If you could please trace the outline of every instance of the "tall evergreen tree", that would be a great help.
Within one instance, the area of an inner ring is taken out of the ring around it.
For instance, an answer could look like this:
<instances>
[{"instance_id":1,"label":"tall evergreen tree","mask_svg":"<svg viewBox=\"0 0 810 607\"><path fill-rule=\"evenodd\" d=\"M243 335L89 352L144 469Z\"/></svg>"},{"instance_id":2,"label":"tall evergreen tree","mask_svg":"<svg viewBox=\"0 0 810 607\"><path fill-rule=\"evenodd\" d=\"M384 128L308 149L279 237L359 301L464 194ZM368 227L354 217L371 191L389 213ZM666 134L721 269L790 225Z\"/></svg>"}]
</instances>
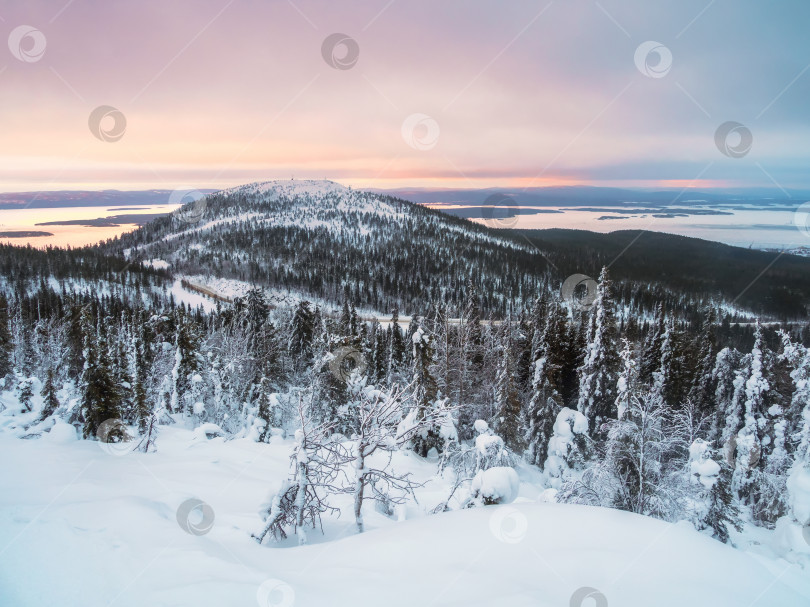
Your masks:
<instances>
[{"instance_id":1,"label":"tall evergreen tree","mask_svg":"<svg viewBox=\"0 0 810 607\"><path fill-rule=\"evenodd\" d=\"M726 347L720 350L715 358L715 363L712 372L712 380L715 385L714 399L715 407L712 418L710 437L717 447L723 446L736 435L742 425L742 418L741 409L737 401L738 387L739 383L737 370L740 366L742 355L735 349Z\"/></svg>"},{"instance_id":2,"label":"tall evergreen tree","mask_svg":"<svg viewBox=\"0 0 810 607\"><path fill-rule=\"evenodd\" d=\"M492 421L493 428L511 450L516 453L521 453L525 447L521 402L518 396L515 384L515 372L512 348L513 344L511 336L511 324L508 320L503 326L502 347L500 362L496 379L496 392L495 415Z\"/></svg>"},{"instance_id":3,"label":"tall evergreen tree","mask_svg":"<svg viewBox=\"0 0 810 607\"><path fill-rule=\"evenodd\" d=\"M41 395L43 399L43 405L39 420L44 420L52 415L59 408L60 404L57 395L57 389L55 379L55 374L53 368L49 368L47 371L46 380L41 391Z\"/></svg>"},{"instance_id":4,"label":"tall evergreen tree","mask_svg":"<svg viewBox=\"0 0 810 607\"><path fill-rule=\"evenodd\" d=\"M757 322L755 330L755 342L750 355L750 364L744 390L745 395L743 425L736 437L736 458L732 485L743 503L750 507L755 520L769 527L786 511L785 486L788 465L785 441L785 424L782 418L781 394L775 389L774 356L765 343L762 326Z\"/></svg>"},{"instance_id":5,"label":"tall evergreen tree","mask_svg":"<svg viewBox=\"0 0 810 607\"><path fill-rule=\"evenodd\" d=\"M566 349L568 330L565 312L561 305L555 301L550 306L549 312L542 315L545 325L540 336L535 333L533 350L538 357L533 364L532 390L527 410L527 430L528 454L530 461L536 465L543 465L548 455L548 443L552 436L555 420L563 405L563 398L560 393L560 388L564 380L564 369L568 355ZM540 319L535 310L535 319Z\"/></svg>"},{"instance_id":6,"label":"tall evergreen tree","mask_svg":"<svg viewBox=\"0 0 810 607\"><path fill-rule=\"evenodd\" d=\"M432 367L434 363L434 350L431 337L420 327L415 330L412 340L413 346L413 398L415 413L414 424L422 424L437 405L438 396L438 384L432 372ZM440 451L443 443L437 427L428 426L415 435L412 441L412 445L415 452L424 458L433 447Z\"/></svg>"},{"instance_id":7,"label":"tall evergreen tree","mask_svg":"<svg viewBox=\"0 0 810 607\"><path fill-rule=\"evenodd\" d=\"M810 349L792 342L787 334L782 333L783 356L790 364L790 376L793 382L793 394L786 418L788 425L787 434L793 437L796 445L794 455L796 463L801 466L810 468Z\"/></svg>"},{"instance_id":8,"label":"tall evergreen tree","mask_svg":"<svg viewBox=\"0 0 810 607\"><path fill-rule=\"evenodd\" d=\"M313 348L315 337L315 329L314 325L315 317L310 302L306 301L301 301L296 308L293 316L289 342L289 351L292 358L296 361L299 366L310 364L314 354Z\"/></svg>"},{"instance_id":9,"label":"tall evergreen tree","mask_svg":"<svg viewBox=\"0 0 810 607\"><path fill-rule=\"evenodd\" d=\"M9 327L9 318L8 301L5 294L0 294L0 380L2 380L12 373L12 354L14 349L14 345Z\"/></svg>"},{"instance_id":10,"label":"tall evergreen tree","mask_svg":"<svg viewBox=\"0 0 810 607\"><path fill-rule=\"evenodd\" d=\"M652 375L652 396L660 401L662 405L672 408L676 406L675 395L677 391L675 373L678 363L675 344L676 340L674 326L671 320L666 323L659 350L660 358L658 366Z\"/></svg>"},{"instance_id":11,"label":"tall evergreen tree","mask_svg":"<svg viewBox=\"0 0 810 607\"><path fill-rule=\"evenodd\" d=\"M31 378L25 378L20 381L17 390L17 396L22 412L28 412L32 411L32 399L34 394L33 389L33 383Z\"/></svg>"},{"instance_id":12,"label":"tall evergreen tree","mask_svg":"<svg viewBox=\"0 0 810 607\"><path fill-rule=\"evenodd\" d=\"M732 494L731 487L732 468L725 462L721 462L721 468L717 479L709 492L708 509L701 523L707 528L711 529L713 537L724 543L729 543L729 527L734 527L738 532L742 531L742 524L739 517L739 511Z\"/></svg>"},{"instance_id":13,"label":"tall evergreen tree","mask_svg":"<svg viewBox=\"0 0 810 607\"><path fill-rule=\"evenodd\" d=\"M695 376L688 394L690 401L694 404L701 415L705 417L711 417L715 410L714 394L716 389L713 373L717 351L717 341L715 331L715 315L713 307L707 307L704 314L697 346L697 363Z\"/></svg>"},{"instance_id":14,"label":"tall evergreen tree","mask_svg":"<svg viewBox=\"0 0 810 607\"><path fill-rule=\"evenodd\" d=\"M175 345L175 362L172 372L172 379L173 385L172 389L171 406L172 412L177 413L181 412L190 414L195 403L195 377L201 369L201 362L199 357L200 337L193 321L181 311L177 313L176 324L176 329L174 341Z\"/></svg>"},{"instance_id":15,"label":"tall evergreen tree","mask_svg":"<svg viewBox=\"0 0 810 607\"><path fill-rule=\"evenodd\" d=\"M386 380L388 372L389 360L389 352L387 334L380 326L374 333L375 344L373 360L373 372L372 377L375 384L382 385Z\"/></svg>"},{"instance_id":16,"label":"tall evergreen tree","mask_svg":"<svg viewBox=\"0 0 810 607\"><path fill-rule=\"evenodd\" d=\"M620 356L622 363L622 368L617 381L617 396L615 401L617 414L617 419L621 421L632 405L632 398L639 392L638 365L634 356L633 347L627 338L622 340L623 346Z\"/></svg>"},{"instance_id":17,"label":"tall evergreen tree","mask_svg":"<svg viewBox=\"0 0 810 607\"><path fill-rule=\"evenodd\" d=\"M152 412L147 399L146 378L147 373L145 355L144 351L145 347L143 341L140 336L136 336L133 342L132 346L134 358L133 383L133 401L135 416L138 425L139 433L142 435L147 432Z\"/></svg>"},{"instance_id":18,"label":"tall evergreen tree","mask_svg":"<svg viewBox=\"0 0 810 607\"><path fill-rule=\"evenodd\" d=\"M639 367L639 378L642 383L648 384L652 384L654 380L653 374L660 369L662 357L662 351L667 330L666 318L664 312L663 303L659 302L656 306L654 319L645 343Z\"/></svg>"},{"instance_id":19,"label":"tall evergreen tree","mask_svg":"<svg viewBox=\"0 0 810 607\"><path fill-rule=\"evenodd\" d=\"M393 379L398 372L402 370L402 365L404 365L406 360L406 346L402 331L399 325L399 313L396 307L392 311L392 317L389 329L389 354L388 358L389 366L388 372L389 382Z\"/></svg>"},{"instance_id":20,"label":"tall evergreen tree","mask_svg":"<svg viewBox=\"0 0 810 607\"><path fill-rule=\"evenodd\" d=\"M84 323L85 341L84 355L85 363L80 383L82 392L81 409L84 422L83 433L84 438L90 438L96 436L102 423L108 420L121 420L121 397L119 389L116 383L109 356L106 337L103 332L97 334L89 323ZM116 437L104 437L108 442L112 442Z\"/></svg>"},{"instance_id":21,"label":"tall evergreen tree","mask_svg":"<svg viewBox=\"0 0 810 607\"><path fill-rule=\"evenodd\" d=\"M587 417L595 440L606 438L606 431L601 427L605 422L616 417L614 406L616 397L616 387L620 362L618 354L618 331L616 323L612 284L606 267L601 272L592 314L585 360L579 371L580 387L578 410Z\"/></svg>"}]
</instances>

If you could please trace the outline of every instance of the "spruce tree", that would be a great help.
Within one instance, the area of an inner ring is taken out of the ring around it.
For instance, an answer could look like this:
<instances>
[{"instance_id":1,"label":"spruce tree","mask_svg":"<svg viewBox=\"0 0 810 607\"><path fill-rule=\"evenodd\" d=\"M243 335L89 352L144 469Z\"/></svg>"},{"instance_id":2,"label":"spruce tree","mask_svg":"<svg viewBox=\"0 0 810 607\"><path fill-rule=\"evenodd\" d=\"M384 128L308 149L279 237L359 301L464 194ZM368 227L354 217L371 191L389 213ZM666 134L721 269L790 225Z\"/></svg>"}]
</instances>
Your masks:
<instances>
[{"instance_id":1,"label":"spruce tree","mask_svg":"<svg viewBox=\"0 0 810 607\"><path fill-rule=\"evenodd\" d=\"M303 365L305 366L310 364L314 353L313 348L315 337L315 330L314 325L315 317L310 302L306 301L301 301L294 312L288 345L290 354L299 366Z\"/></svg>"},{"instance_id":2,"label":"spruce tree","mask_svg":"<svg viewBox=\"0 0 810 607\"><path fill-rule=\"evenodd\" d=\"M545 324L539 337L535 332L533 350L539 357L533 364L533 370L531 395L527 411L527 432L528 452L531 463L542 466L546 460L548 453L548 443L552 436L555 420L563 405L563 399L560 393L560 388L564 379L563 372L567 357L567 342L568 328L564 309L557 301L550 305L549 312L542 315ZM539 316L535 309L535 319L539 322Z\"/></svg>"},{"instance_id":3,"label":"spruce tree","mask_svg":"<svg viewBox=\"0 0 810 607\"><path fill-rule=\"evenodd\" d=\"M772 525L785 509L784 498L785 449L784 422L780 420L778 424L774 424L773 416L781 413L778 394L774 390L772 371L773 357L766 345L761 325L757 322L755 330L755 342L750 355L750 363L744 387L744 408L743 425L736 437L736 458L732 486L743 503L751 507L754 519L768 526ZM779 464L770 472L766 464L773 459L774 465L779 459Z\"/></svg>"},{"instance_id":4,"label":"spruce tree","mask_svg":"<svg viewBox=\"0 0 810 607\"><path fill-rule=\"evenodd\" d=\"M623 420L626 414L630 409L632 405L632 399L638 392L639 387L638 370L638 366L634 356L633 348L628 339L622 339L623 346L620 356L622 363L622 368L617 381L617 396L615 401L618 420Z\"/></svg>"},{"instance_id":5,"label":"spruce tree","mask_svg":"<svg viewBox=\"0 0 810 607\"><path fill-rule=\"evenodd\" d=\"M674 344L675 340L673 321L666 322L660 345L658 349L660 358L657 368L652 374L652 397L658 399L662 405L672 408L674 404L671 399L675 390L673 386L675 368L677 364Z\"/></svg>"},{"instance_id":6,"label":"spruce tree","mask_svg":"<svg viewBox=\"0 0 810 607\"><path fill-rule=\"evenodd\" d=\"M390 382L395 374L401 370L406 358L405 351L406 347L401 328L399 325L399 315L397 307L392 310L392 317L389 329L389 352L388 361L389 363L388 376Z\"/></svg>"},{"instance_id":7,"label":"spruce tree","mask_svg":"<svg viewBox=\"0 0 810 607\"><path fill-rule=\"evenodd\" d=\"M541 350L543 346L543 337L546 330L546 317L547 305L544 297L537 297L532 308L531 319L532 333L531 356L532 361L538 360L542 355Z\"/></svg>"},{"instance_id":8,"label":"spruce tree","mask_svg":"<svg viewBox=\"0 0 810 607\"><path fill-rule=\"evenodd\" d=\"M2 380L12 373L12 355L14 346L9 326L8 302L5 294L0 294L0 380Z\"/></svg>"},{"instance_id":9,"label":"spruce tree","mask_svg":"<svg viewBox=\"0 0 810 607\"><path fill-rule=\"evenodd\" d=\"M793 382L793 394L786 418L788 425L788 435L794 437L796 445L794 455L796 463L801 466L810 467L810 349L798 344L793 344L788 335L783 333L782 337L783 345L783 356L790 364L790 376Z\"/></svg>"},{"instance_id":10,"label":"spruce tree","mask_svg":"<svg viewBox=\"0 0 810 607\"><path fill-rule=\"evenodd\" d=\"M114 375L109 357L106 338L102 332L96 336L92 326L85 325L85 363L80 384L82 388L81 409L84 421L83 434L84 438L90 438L96 436L102 423L108 420L119 420L121 416L121 397ZM103 439L107 442L113 442L117 437L109 436Z\"/></svg>"},{"instance_id":11,"label":"spruce tree","mask_svg":"<svg viewBox=\"0 0 810 607\"><path fill-rule=\"evenodd\" d=\"M612 283L609 278L606 267L601 272L595 301L593 307L585 359L579 370L580 390L577 409L587 417L595 440L603 439L607 436L602 424L616 418L615 411L616 388L620 362L618 354L618 331L616 325Z\"/></svg>"},{"instance_id":12,"label":"spruce tree","mask_svg":"<svg viewBox=\"0 0 810 607\"><path fill-rule=\"evenodd\" d=\"M172 413L191 413L194 402L194 376L199 372L201 365L198 353L201 341L194 321L185 314L181 312L177 314L175 338L175 359L172 371L172 385L171 407Z\"/></svg>"},{"instance_id":13,"label":"spruce tree","mask_svg":"<svg viewBox=\"0 0 810 607\"><path fill-rule=\"evenodd\" d=\"M31 400L33 397L33 386L31 378L26 378L21 380L18 386L17 393L17 397L21 407L21 412L28 412L32 411L32 404Z\"/></svg>"},{"instance_id":14,"label":"spruce tree","mask_svg":"<svg viewBox=\"0 0 810 607\"><path fill-rule=\"evenodd\" d=\"M709 307L705 310L697 347L697 364L695 376L688 394L689 398L703 417L711 417L716 411L714 396L716 386L713 375L713 371L716 360L717 348L717 341L715 333L715 314L713 308Z\"/></svg>"},{"instance_id":15,"label":"spruce tree","mask_svg":"<svg viewBox=\"0 0 810 607\"><path fill-rule=\"evenodd\" d=\"M662 357L662 350L667 330L667 325L663 307L663 304L659 302L656 306L654 319L645 343L639 367L639 380L643 383L648 384L652 384L654 380L653 375L656 371L660 369Z\"/></svg>"},{"instance_id":16,"label":"spruce tree","mask_svg":"<svg viewBox=\"0 0 810 607\"><path fill-rule=\"evenodd\" d=\"M44 420L52 415L60 405L57 395L57 389L55 383L55 374L53 368L49 368L47 372L46 379L41 392L41 395L43 399L43 405L40 417L40 420Z\"/></svg>"},{"instance_id":17,"label":"spruce tree","mask_svg":"<svg viewBox=\"0 0 810 607\"><path fill-rule=\"evenodd\" d=\"M434 362L434 350L431 337L425 332L423 328L419 326L416 330L412 339L413 345L413 406L415 410L415 424L421 424L437 405L438 393L438 386L431 369ZM424 429L413 437L412 446L415 452L424 458L433 447L440 451L443 443L437 427L431 426Z\"/></svg>"},{"instance_id":18,"label":"spruce tree","mask_svg":"<svg viewBox=\"0 0 810 607\"><path fill-rule=\"evenodd\" d=\"M258 417L263 420L265 424L259 437L259 442L268 443L272 434L271 429L275 426L279 425L274 405L273 393L268 378L262 378L259 385L258 405Z\"/></svg>"},{"instance_id":19,"label":"spruce tree","mask_svg":"<svg viewBox=\"0 0 810 607\"><path fill-rule=\"evenodd\" d=\"M337 326L341 336L348 337L352 335L351 328L352 321L351 320L351 313L348 300L345 297L343 301L342 312Z\"/></svg>"},{"instance_id":20,"label":"spruce tree","mask_svg":"<svg viewBox=\"0 0 810 607\"><path fill-rule=\"evenodd\" d=\"M375 333L375 347L373 360L374 366L373 380L375 384L383 385L387 377L389 362L389 351L386 334L380 326Z\"/></svg>"},{"instance_id":21,"label":"spruce tree","mask_svg":"<svg viewBox=\"0 0 810 607\"><path fill-rule=\"evenodd\" d=\"M521 403L516 390L514 364L512 349L511 327L508 321L504 325L504 331L502 351L496 381L496 393L495 414L492 424L493 428L504 441L508 448L517 453L521 453L525 447Z\"/></svg>"},{"instance_id":22,"label":"spruce tree","mask_svg":"<svg viewBox=\"0 0 810 607\"><path fill-rule=\"evenodd\" d=\"M704 527L712 530L713 537L724 543L729 543L729 525L738 531L742 531L742 526L739 516L738 508L732 494L731 488L732 468L722 461L720 471L717 479L709 492L708 501L708 508L701 522Z\"/></svg>"},{"instance_id":23,"label":"spruce tree","mask_svg":"<svg viewBox=\"0 0 810 607\"><path fill-rule=\"evenodd\" d=\"M737 350L726 347L720 350L715 358L715 363L712 372L712 380L715 386L714 398L715 408L711 423L710 437L717 447L723 446L736 435L742 425L741 411L736 403L737 384L741 383L738 379L738 369L741 365L742 355Z\"/></svg>"},{"instance_id":24,"label":"spruce tree","mask_svg":"<svg viewBox=\"0 0 810 607\"><path fill-rule=\"evenodd\" d=\"M528 445L528 456L531 464L542 466L548 455L548 445L553 433L553 429L557 414L561 411L561 398L552 382L553 369L549 369L549 365L545 356L534 362L534 371L532 395L528 407L527 416L528 428L526 436Z\"/></svg>"},{"instance_id":25,"label":"spruce tree","mask_svg":"<svg viewBox=\"0 0 810 607\"><path fill-rule=\"evenodd\" d=\"M143 436L147 431L152 413L147 399L146 386L146 368L144 352L144 345L141 337L136 337L133 343L134 365L133 391L133 403L135 415L139 431Z\"/></svg>"}]
</instances>

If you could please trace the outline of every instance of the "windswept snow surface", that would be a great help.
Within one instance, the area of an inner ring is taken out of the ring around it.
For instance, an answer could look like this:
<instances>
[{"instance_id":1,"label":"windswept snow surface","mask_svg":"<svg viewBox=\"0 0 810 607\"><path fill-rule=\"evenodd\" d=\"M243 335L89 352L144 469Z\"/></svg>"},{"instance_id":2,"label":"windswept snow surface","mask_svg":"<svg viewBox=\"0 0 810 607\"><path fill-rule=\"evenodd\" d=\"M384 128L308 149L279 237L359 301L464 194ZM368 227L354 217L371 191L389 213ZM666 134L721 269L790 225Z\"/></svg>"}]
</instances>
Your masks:
<instances>
[{"instance_id":1,"label":"windswept snow surface","mask_svg":"<svg viewBox=\"0 0 810 607\"><path fill-rule=\"evenodd\" d=\"M22 440L0 433L0 606L193 606L374 607L445 605L530 606L606 605L626 607L741 606L794 606L810 604L810 574L797 566L736 550L695 532L688 524L673 524L608 509L540 503L537 492L523 482L517 503L425 516L419 510L433 507L449 487L441 480L419 492L421 506L410 506L399 523L369 508L365 512L369 531L359 536L354 529L348 495L342 518L325 520L326 535L310 530L311 545L295 548L295 537L281 545L259 546L249 535L259 527L258 507L286 475L292 442L275 437L269 446L240 439L226 441L175 427L163 427L158 440L158 453L106 453L97 442L72 440ZM189 534L177 522L178 507L192 497L207 502L215 516L211 531L203 535ZM394 463L424 481L434 473L436 466L407 453L397 453ZM593 588L605 598L577 603L582 588Z\"/></svg>"}]
</instances>

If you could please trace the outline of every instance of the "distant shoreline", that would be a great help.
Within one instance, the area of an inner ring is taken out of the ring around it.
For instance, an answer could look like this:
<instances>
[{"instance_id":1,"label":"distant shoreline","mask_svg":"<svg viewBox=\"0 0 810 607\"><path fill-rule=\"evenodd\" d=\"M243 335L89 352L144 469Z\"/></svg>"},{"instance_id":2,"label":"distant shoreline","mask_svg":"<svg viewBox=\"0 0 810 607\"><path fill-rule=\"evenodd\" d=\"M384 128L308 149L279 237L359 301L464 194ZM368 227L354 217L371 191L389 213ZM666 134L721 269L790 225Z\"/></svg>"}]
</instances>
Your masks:
<instances>
[{"instance_id":1,"label":"distant shoreline","mask_svg":"<svg viewBox=\"0 0 810 607\"><path fill-rule=\"evenodd\" d=\"M46 237L50 237L55 235L51 232L43 231L32 230L30 231L6 231L0 232L0 238L23 238Z\"/></svg>"}]
</instances>

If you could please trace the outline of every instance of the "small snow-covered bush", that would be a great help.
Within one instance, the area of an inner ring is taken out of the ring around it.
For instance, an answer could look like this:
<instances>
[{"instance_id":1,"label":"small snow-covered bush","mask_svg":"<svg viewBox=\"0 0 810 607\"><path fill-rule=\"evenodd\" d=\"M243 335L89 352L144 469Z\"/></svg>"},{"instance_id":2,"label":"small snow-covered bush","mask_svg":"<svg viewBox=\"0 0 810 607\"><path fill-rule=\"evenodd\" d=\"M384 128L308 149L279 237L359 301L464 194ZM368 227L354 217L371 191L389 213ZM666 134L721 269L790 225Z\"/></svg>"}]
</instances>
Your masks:
<instances>
[{"instance_id":1,"label":"small snow-covered bush","mask_svg":"<svg viewBox=\"0 0 810 607\"><path fill-rule=\"evenodd\" d=\"M472 502L468 505L484 505L507 504L512 502L518 497L519 481L516 471L510 467L495 467L479 471L473 479L471 485L471 494Z\"/></svg>"},{"instance_id":2,"label":"small snow-covered bush","mask_svg":"<svg viewBox=\"0 0 810 607\"><path fill-rule=\"evenodd\" d=\"M48 433L43 434L43 438L50 442L63 444L73 442L78 440L78 436L75 427L60 420L56 420L56 421Z\"/></svg>"},{"instance_id":3,"label":"small snow-covered bush","mask_svg":"<svg viewBox=\"0 0 810 607\"><path fill-rule=\"evenodd\" d=\"M476 420L474 427L478 435L475 439L473 446L462 445L457 442L450 442L448 448L443 455L440 470L450 466L459 477L471 478L480 471L496 467L514 467L519 459L506 447L502 438L493 433L488 424L482 420Z\"/></svg>"},{"instance_id":4,"label":"small snow-covered bush","mask_svg":"<svg viewBox=\"0 0 810 607\"><path fill-rule=\"evenodd\" d=\"M731 469L721 458L719 462L715 460L716 454L707 442L701 439L695 439L689 447L689 470L691 491L690 508L692 523L700 530L704 530L720 541L729 543L729 526L741 531L736 502L731 495Z\"/></svg>"},{"instance_id":5,"label":"small snow-covered bush","mask_svg":"<svg viewBox=\"0 0 810 607\"><path fill-rule=\"evenodd\" d=\"M711 489L717 481L721 468L719 464L711 458L710 446L707 442L701 439L696 439L689 448L690 481L694 483L699 483L707 489Z\"/></svg>"},{"instance_id":6,"label":"small snow-covered bush","mask_svg":"<svg viewBox=\"0 0 810 607\"><path fill-rule=\"evenodd\" d=\"M787 481L790 511L793 519L803 525L810 524L810 469L798 462L793 467Z\"/></svg>"},{"instance_id":7,"label":"small snow-covered bush","mask_svg":"<svg viewBox=\"0 0 810 607\"><path fill-rule=\"evenodd\" d=\"M226 436L225 432L216 424L212 423L203 423L194 430L194 438L200 440L210 440L214 438Z\"/></svg>"},{"instance_id":8,"label":"small snow-covered bush","mask_svg":"<svg viewBox=\"0 0 810 607\"><path fill-rule=\"evenodd\" d=\"M545 471L548 476L551 487L559 490L565 482L569 481L583 469L590 452L587 418L579 412L566 407L561 410L557 417L553 427L553 435L549 442L548 455L545 465Z\"/></svg>"}]
</instances>

